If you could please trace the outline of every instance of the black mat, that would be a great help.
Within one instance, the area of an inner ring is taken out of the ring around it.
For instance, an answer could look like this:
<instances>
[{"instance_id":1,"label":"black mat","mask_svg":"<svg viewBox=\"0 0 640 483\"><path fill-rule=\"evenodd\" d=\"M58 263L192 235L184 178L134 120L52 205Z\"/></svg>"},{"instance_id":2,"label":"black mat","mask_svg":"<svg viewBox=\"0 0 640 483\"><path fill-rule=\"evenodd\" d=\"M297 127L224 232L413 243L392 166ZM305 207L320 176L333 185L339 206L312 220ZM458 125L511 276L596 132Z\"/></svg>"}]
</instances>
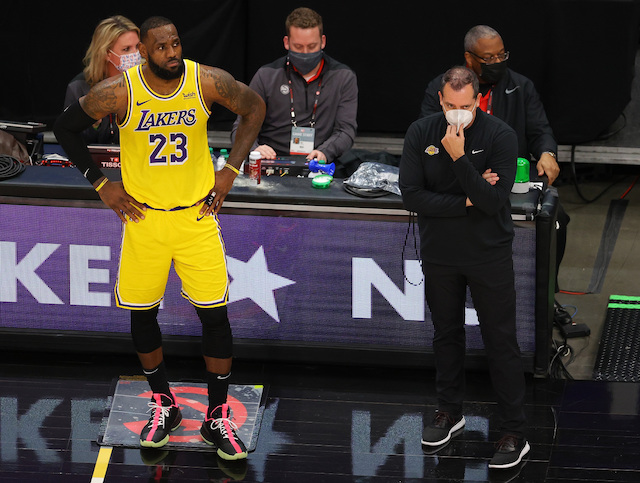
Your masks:
<instances>
[{"instance_id":1,"label":"black mat","mask_svg":"<svg viewBox=\"0 0 640 483\"><path fill-rule=\"evenodd\" d=\"M627 199L617 199L610 202L605 224L602 235L590 283L586 293L597 294L601 293L605 278L613 253L628 203Z\"/></svg>"},{"instance_id":2,"label":"black mat","mask_svg":"<svg viewBox=\"0 0 640 483\"><path fill-rule=\"evenodd\" d=\"M114 392L110 398L98 444L107 446L140 447L139 434L149 417L148 405L151 395L147 381L143 378L121 376L116 382ZM214 451L214 448L204 443L199 433L207 406L207 388L205 383L182 382L178 383L171 382L170 387L176 396L183 415L182 425L171 434L169 442L163 449L187 449L195 451ZM237 434L245 444L249 452L255 449L263 410L266 391L263 385L233 385L229 385L228 403L232 411L232 419L238 426Z\"/></svg>"},{"instance_id":3,"label":"black mat","mask_svg":"<svg viewBox=\"0 0 640 483\"><path fill-rule=\"evenodd\" d=\"M604 381L631 382L640 382L640 297L617 295L610 295L607 313L602 333L598 355L594 369L594 379Z\"/></svg>"}]
</instances>

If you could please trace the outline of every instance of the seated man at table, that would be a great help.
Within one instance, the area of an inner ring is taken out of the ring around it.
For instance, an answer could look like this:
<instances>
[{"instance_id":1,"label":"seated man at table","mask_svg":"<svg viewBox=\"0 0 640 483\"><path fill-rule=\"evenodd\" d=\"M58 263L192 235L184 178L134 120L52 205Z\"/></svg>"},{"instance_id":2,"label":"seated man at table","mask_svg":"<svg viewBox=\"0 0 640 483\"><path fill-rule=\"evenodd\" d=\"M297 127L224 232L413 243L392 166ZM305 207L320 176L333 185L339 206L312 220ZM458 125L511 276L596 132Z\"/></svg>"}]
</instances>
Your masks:
<instances>
[{"instance_id":1,"label":"seated man at table","mask_svg":"<svg viewBox=\"0 0 640 483\"><path fill-rule=\"evenodd\" d=\"M350 68L325 54L326 37L323 33L322 17L316 11L301 7L291 12L285 22L284 48L288 51L286 55L259 69L249 84L266 102L266 117L252 150L259 151L263 159L273 159L279 156L296 155L305 155L307 159L315 159L332 163L353 145L357 127L356 119L358 90L356 76ZM232 141L235 136L238 119L232 128Z\"/></svg>"}]
</instances>

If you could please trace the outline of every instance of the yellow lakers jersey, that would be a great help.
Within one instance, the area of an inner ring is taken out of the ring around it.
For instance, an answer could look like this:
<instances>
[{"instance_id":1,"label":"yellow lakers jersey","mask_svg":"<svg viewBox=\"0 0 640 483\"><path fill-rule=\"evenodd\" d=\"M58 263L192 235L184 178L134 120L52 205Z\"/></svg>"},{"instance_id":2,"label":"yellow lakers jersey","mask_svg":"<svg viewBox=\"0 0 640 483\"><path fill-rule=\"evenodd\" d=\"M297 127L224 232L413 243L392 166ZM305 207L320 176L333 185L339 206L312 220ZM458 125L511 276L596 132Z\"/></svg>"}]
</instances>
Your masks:
<instances>
[{"instance_id":1,"label":"yellow lakers jersey","mask_svg":"<svg viewBox=\"0 0 640 483\"><path fill-rule=\"evenodd\" d=\"M122 179L126 191L137 200L154 208L167 210L178 207L190 206L205 197L214 184L214 171L208 147L207 121L211 113L205 102L200 86L199 73L200 65L192 61L184 60L185 70L178 87L170 95L162 95L153 91L144 78L141 65L127 70L124 75L128 90L129 99L126 117L119 123L121 148L120 155Z\"/></svg>"}]
</instances>

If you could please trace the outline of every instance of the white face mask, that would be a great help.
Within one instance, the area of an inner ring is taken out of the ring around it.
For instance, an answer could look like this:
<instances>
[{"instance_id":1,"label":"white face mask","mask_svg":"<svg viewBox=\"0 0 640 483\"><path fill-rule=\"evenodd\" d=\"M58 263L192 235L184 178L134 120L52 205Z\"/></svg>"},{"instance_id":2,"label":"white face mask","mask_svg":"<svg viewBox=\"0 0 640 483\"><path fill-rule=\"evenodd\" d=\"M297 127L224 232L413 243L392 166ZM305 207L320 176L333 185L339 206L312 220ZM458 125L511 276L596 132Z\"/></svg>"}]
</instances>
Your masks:
<instances>
[{"instance_id":1,"label":"white face mask","mask_svg":"<svg viewBox=\"0 0 640 483\"><path fill-rule=\"evenodd\" d=\"M119 64L115 64L110 58L109 60L116 68L118 71L122 72L141 63L142 59L139 51L131 53L119 55L114 52L110 50L108 51L117 56L120 60Z\"/></svg>"},{"instance_id":2,"label":"white face mask","mask_svg":"<svg viewBox=\"0 0 640 483\"><path fill-rule=\"evenodd\" d=\"M453 109L449 111L445 111L445 116L448 123L455 126L458 130L462 124L463 129L467 127L471 123L473 119L473 112L476 108L476 104L474 101L474 106L471 111L464 109Z\"/></svg>"}]
</instances>

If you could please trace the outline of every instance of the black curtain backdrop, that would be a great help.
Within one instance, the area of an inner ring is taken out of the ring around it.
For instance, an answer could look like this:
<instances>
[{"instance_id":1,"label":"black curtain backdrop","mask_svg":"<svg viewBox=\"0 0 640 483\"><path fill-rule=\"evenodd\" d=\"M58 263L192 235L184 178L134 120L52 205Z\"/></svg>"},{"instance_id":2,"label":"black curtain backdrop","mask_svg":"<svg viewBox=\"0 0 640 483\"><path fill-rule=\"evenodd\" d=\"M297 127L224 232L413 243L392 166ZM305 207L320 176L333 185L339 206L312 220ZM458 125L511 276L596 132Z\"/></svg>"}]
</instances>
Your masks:
<instances>
[{"instance_id":1,"label":"black curtain backdrop","mask_svg":"<svg viewBox=\"0 0 640 483\"><path fill-rule=\"evenodd\" d=\"M231 0L212 2L197 0L184 0L179 3L160 0L152 2L139 2L115 0L104 4L97 2L50 2L39 4L15 1L5 2L0 23L0 40L5 47L0 106L0 119L45 122L50 126L62 110L67 83L83 69L82 60L91 40L94 29L102 19L117 14L126 16L139 26L147 18L153 15L165 16L175 23L182 40L184 56L205 64L222 67L239 79L245 78L245 54L247 47L246 19L248 2ZM234 118L226 109L219 107L214 110L213 120Z\"/></svg>"},{"instance_id":2,"label":"black curtain backdrop","mask_svg":"<svg viewBox=\"0 0 640 483\"><path fill-rule=\"evenodd\" d=\"M480 2L465 0L454 6L445 2L385 2L381 4L361 1L272 1L228 0L209 2L200 0L143 2L113 1L106 5L87 2L83 12L80 3L48 2L38 9L30 2L5 2L0 23L0 39L4 47L0 119L44 122L51 125L61 110L67 83L82 69L82 59L96 24L108 15L123 14L139 25L150 15L163 15L174 20L183 41L185 57L224 69L247 84L258 67L283 55L284 19L291 10L302 5L316 9L324 18L328 54L350 66L359 77L359 132L402 135L419 114L421 100L428 81L450 67L463 62L463 36L471 26L483 23L498 29L511 53L510 67L534 80L559 143L573 144L594 140L616 121L629 101L638 41L638 0L551 0L524 2L505 0ZM211 129L229 129L234 116L221 107L212 116Z\"/></svg>"}]
</instances>

